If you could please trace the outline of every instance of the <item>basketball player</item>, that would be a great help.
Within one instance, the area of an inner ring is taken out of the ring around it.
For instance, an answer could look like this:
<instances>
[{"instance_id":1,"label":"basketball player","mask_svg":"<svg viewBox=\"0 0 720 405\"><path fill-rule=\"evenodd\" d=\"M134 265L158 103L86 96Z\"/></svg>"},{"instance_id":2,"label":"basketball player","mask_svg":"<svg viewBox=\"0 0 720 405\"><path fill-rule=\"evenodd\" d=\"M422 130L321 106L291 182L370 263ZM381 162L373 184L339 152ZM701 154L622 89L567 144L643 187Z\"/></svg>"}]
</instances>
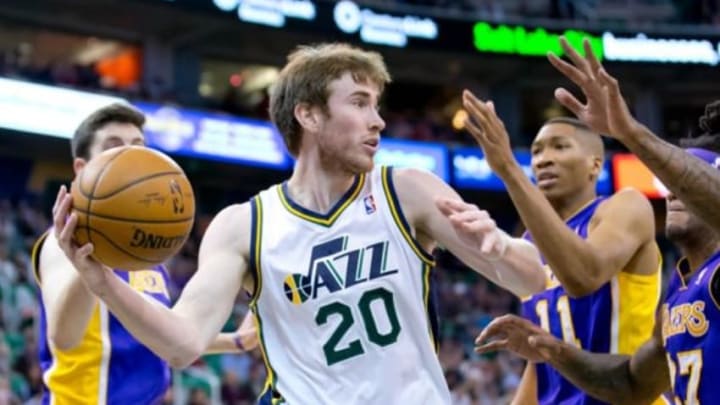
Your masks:
<instances>
[{"instance_id":1,"label":"basketball player","mask_svg":"<svg viewBox=\"0 0 720 405\"><path fill-rule=\"evenodd\" d=\"M474 269L519 295L533 294L545 286L538 251L523 239L513 239L497 228L488 216L483 221L464 222L458 233L433 202L438 195L459 200L457 193L432 173L411 169L374 168L373 161L384 125L377 108L383 88L390 79L381 56L341 44L302 47L291 54L271 92L270 114L297 161L290 180L264 191L246 203L229 206L218 214L207 229L199 251L199 267L172 310L149 302L111 272L91 259L92 245L75 246L70 239L78 218L70 214L71 198L60 198L55 216L59 242L90 290L97 294L134 335L177 368L190 364L211 342L230 312L234 297L242 287L250 291L268 374L267 388L260 403L319 404L449 404L449 393L436 353L431 317L428 313L428 278L434 260L430 253L437 240Z\"/></svg>"},{"instance_id":2,"label":"basketball player","mask_svg":"<svg viewBox=\"0 0 720 405\"><path fill-rule=\"evenodd\" d=\"M558 118L548 121L539 131L531 146L532 170L538 186L533 185L513 155L508 135L501 120L497 116L491 103L481 102L467 90L462 97L469 116L467 128L482 148L489 165L502 179L528 232L525 236L536 244L546 264L547 282L545 291L523 299L523 313L527 318L570 343L591 351L628 354L634 352L651 334L661 286L661 256L655 241L654 213L649 202L638 190L624 189L607 198L596 196L597 179L603 167L604 151L601 137L580 121L570 118ZM576 388L545 363L527 367L515 403L556 404L560 403L589 404L599 403Z\"/></svg>"},{"instance_id":3,"label":"basketball player","mask_svg":"<svg viewBox=\"0 0 720 405\"><path fill-rule=\"evenodd\" d=\"M579 86L586 98L586 104L582 103L564 88L558 88L555 92L556 99L595 131L612 137L621 142L632 152L680 199L696 214L701 217L717 231L720 231L720 210L716 209L720 201L720 173L681 149L661 139L646 127L632 117L620 91L617 80L608 74L596 58L587 40L584 41L585 57L580 56L563 37L560 44L572 62L568 63L550 54L548 56L551 63L569 79Z\"/></svg>"},{"instance_id":4,"label":"basketball player","mask_svg":"<svg viewBox=\"0 0 720 405\"><path fill-rule=\"evenodd\" d=\"M673 194L666 197L666 234L680 250L683 257L678 263L670 281L666 298L658 314L653 336L631 356L593 353L558 339L526 320L510 315L496 319L483 331L476 341L479 353L503 349L512 351L531 361L548 363L569 380L594 397L615 404L628 404L637 405L650 403L662 392L672 388L673 404L717 404L717 383L720 379L720 365L715 361L720 348L720 243L720 237L707 222L687 209L684 203ZM691 148L686 151L710 167L718 168L720 155L707 149ZM689 145L711 147L716 151L720 150L716 134L690 140ZM720 133L720 128L716 128L714 134Z\"/></svg>"},{"instance_id":5,"label":"basketball player","mask_svg":"<svg viewBox=\"0 0 720 405\"><path fill-rule=\"evenodd\" d=\"M134 338L113 314L109 313L105 305L94 296L82 281L72 262L64 255L56 238L56 232L47 232L37 241L33 251L33 266L41 293L41 308L39 350L44 384L43 403L66 404L148 404L157 402L164 394L169 383L170 371L166 362ZM142 129L145 119L143 115L128 105L114 104L96 111L82 122L72 138L73 168L77 176L89 160L104 150L125 145L145 145ZM166 269L161 265L147 270L131 272L114 270L117 280L126 284L130 288L164 306L170 305L167 287L168 277ZM209 348L213 352L239 352L238 345L251 349L255 338L253 325L246 322L236 333L220 334ZM67 191L62 187L59 196L67 196ZM53 209L56 213L60 208L57 204Z\"/></svg>"}]
</instances>

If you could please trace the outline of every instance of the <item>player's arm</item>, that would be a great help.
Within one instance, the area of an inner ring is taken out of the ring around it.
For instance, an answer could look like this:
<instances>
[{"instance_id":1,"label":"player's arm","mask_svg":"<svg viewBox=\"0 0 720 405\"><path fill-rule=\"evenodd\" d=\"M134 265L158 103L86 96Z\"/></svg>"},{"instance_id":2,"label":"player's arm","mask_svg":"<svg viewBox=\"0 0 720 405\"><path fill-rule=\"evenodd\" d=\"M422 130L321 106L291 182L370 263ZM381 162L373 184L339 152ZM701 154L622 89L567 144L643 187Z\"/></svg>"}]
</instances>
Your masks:
<instances>
[{"instance_id":1,"label":"player's arm","mask_svg":"<svg viewBox=\"0 0 720 405\"><path fill-rule=\"evenodd\" d=\"M582 103L567 90L559 87L555 92L556 99L580 119L598 132L617 139L639 158L662 182L675 195L692 211L716 230L720 232L720 212L717 208L720 198L720 172L710 165L661 139L632 116L622 94L617 80L604 69L594 54L586 38L583 42L585 51L582 57L570 44L563 37L560 42L565 53L572 63L568 63L553 55L547 55L553 66L581 88L586 98L586 103Z\"/></svg>"},{"instance_id":2,"label":"player's arm","mask_svg":"<svg viewBox=\"0 0 720 405\"><path fill-rule=\"evenodd\" d=\"M527 320L513 315L506 315L495 320L485 328L476 341L480 346L476 348L477 352L482 353L504 349L512 351L531 361L545 361L576 386L599 400L615 404L641 404L653 402L661 393L670 388L670 378L660 330L661 322L657 322L653 337L637 350L633 356L593 353L584 351L555 337Z\"/></svg>"},{"instance_id":3,"label":"player's arm","mask_svg":"<svg viewBox=\"0 0 720 405\"><path fill-rule=\"evenodd\" d=\"M598 209L604 211L602 218L594 217L591 231L587 240L583 240L567 227L541 192L529 180L513 155L508 134L503 122L497 115L491 102L482 102L466 90L463 95L463 101L471 119L466 120L467 129L482 148L490 166L503 180L517 210L546 261L570 296L582 296L594 291L617 273L621 271L641 246L654 238L654 220L652 208L647 200L638 192L629 190L618 193Z\"/></svg>"},{"instance_id":4,"label":"player's arm","mask_svg":"<svg viewBox=\"0 0 720 405\"><path fill-rule=\"evenodd\" d=\"M403 211L419 239L432 240L445 247L466 264L492 281L519 296L526 296L543 290L545 286L545 277L537 249L525 240L511 237L495 226L494 222L486 214L469 225L480 225L467 233L454 227L450 220L433 202L440 198L446 201L454 201L464 204L461 197L448 185L432 173L414 169L394 169L392 178ZM479 212L470 210L459 214L463 218L475 218Z\"/></svg>"},{"instance_id":5,"label":"player's arm","mask_svg":"<svg viewBox=\"0 0 720 405\"><path fill-rule=\"evenodd\" d=\"M87 288L71 263L61 250L53 233L49 232L40 248L38 266L39 284L44 305L47 323L47 337L51 345L62 351L70 350L78 345L81 341L97 302L96 298Z\"/></svg>"},{"instance_id":6,"label":"player's arm","mask_svg":"<svg viewBox=\"0 0 720 405\"><path fill-rule=\"evenodd\" d=\"M109 309L134 336L155 353L169 362L173 367L182 368L194 361L210 344L220 331L229 316L236 296L241 287L247 267L247 256L249 248L250 210L249 204L231 206L220 212L208 227L200 247L197 270L172 309L167 308L158 302L146 298L121 280L107 268L92 259L92 244L76 247L72 242L72 235L77 224L77 215L68 216L72 202L71 196L66 196L54 216L59 245L72 261L88 288L106 304Z\"/></svg>"},{"instance_id":7,"label":"player's arm","mask_svg":"<svg viewBox=\"0 0 720 405\"><path fill-rule=\"evenodd\" d=\"M248 313L244 318L240 326L235 332L229 333L222 333L217 336L206 350L204 354L226 353L239 353L248 352L256 348L258 344L258 340L257 331L252 314Z\"/></svg>"},{"instance_id":8,"label":"player's arm","mask_svg":"<svg viewBox=\"0 0 720 405\"><path fill-rule=\"evenodd\" d=\"M510 405L537 405L538 401L537 394L537 380L536 367L534 363L528 362L525 368L520 382L518 386L514 397Z\"/></svg>"},{"instance_id":9,"label":"player's arm","mask_svg":"<svg viewBox=\"0 0 720 405\"><path fill-rule=\"evenodd\" d=\"M642 246L655 238L654 217L652 207L646 198L635 189L623 189L601 204L595 214L587 239L583 239L570 229L555 211L540 190L532 184L520 167L515 165L502 175L510 196L523 222L533 237L535 243L553 272L570 296L579 297L594 292L624 268Z\"/></svg>"}]
</instances>

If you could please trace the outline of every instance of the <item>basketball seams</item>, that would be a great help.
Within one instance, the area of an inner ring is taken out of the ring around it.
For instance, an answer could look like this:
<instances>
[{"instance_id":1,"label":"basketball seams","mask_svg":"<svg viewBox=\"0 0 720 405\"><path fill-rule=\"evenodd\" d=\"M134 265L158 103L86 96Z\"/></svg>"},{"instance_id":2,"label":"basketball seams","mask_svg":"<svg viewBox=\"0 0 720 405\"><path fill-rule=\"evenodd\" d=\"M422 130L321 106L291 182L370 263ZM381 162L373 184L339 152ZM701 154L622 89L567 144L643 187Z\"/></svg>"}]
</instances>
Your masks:
<instances>
[{"instance_id":1,"label":"basketball seams","mask_svg":"<svg viewBox=\"0 0 720 405\"><path fill-rule=\"evenodd\" d=\"M181 223L193 220L195 217L189 217L171 220L146 220L134 218L117 217L108 215L99 214L92 212L86 211L79 209L75 209L75 210L88 216L93 216L98 218L117 221L122 222L143 223L152 224L168 224Z\"/></svg>"},{"instance_id":2,"label":"basketball seams","mask_svg":"<svg viewBox=\"0 0 720 405\"><path fill-rule=\"evenodd\" d=\"M133 253L128 251L114 241L110 238L104 233L94 228L88 228L88 232L91 230L99 235L109 243L115 248L124 253L124 254L137 260L149 263L149 265L153 265L158 261L154 260L150 260L146 258L140 257Z\"/></svg>"},{"instance_id":3,"label":"basketball seams","mask_svg":"<svg viewBox=\"0 0 720 405\"><path fill-rule=\"evenodd\" d=\"M98 184L110 166L110 163L116 159L121 155L131 149L128 148L121 150L108 160L95 178L95 180L91 188L90 195L86 197L88 201L87 206L87 212L91 212L91 206L95 190ZM92 243L91 235L90 228L91 230L90 221L90 216L86 214L87 236L88 243ZM79 187L80 192L82 193L82 184L80 182ZM81 174L81 181L84 176L84 170Z\"/></svg>"},{"instance_id":4,"label":"basketball seams","mask_svg":"<svg viewBox=\"0 0 720 405\"><path fill-rule=\"evenodd\" d=\"M138 184L154 178L175 175L181 176L185 175L181 172L175 171L170 171L166 172L160 172L138 178L120 187L108 194L101 196L93 196L93 200L101 200L109 198L114 196L119 193L124 191Z\"/></svg>"}]
</instances>

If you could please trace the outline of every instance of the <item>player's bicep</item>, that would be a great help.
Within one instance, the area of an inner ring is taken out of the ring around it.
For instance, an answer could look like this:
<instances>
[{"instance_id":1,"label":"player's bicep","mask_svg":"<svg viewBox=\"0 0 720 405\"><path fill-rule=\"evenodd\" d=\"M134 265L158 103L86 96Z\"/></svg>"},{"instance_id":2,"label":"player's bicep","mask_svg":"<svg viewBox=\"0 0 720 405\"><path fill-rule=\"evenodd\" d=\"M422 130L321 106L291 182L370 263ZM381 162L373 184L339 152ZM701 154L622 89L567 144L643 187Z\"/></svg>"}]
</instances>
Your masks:
<instances>
[{"instance_id":1,"label":"player's bicep","mask_svg":"<svg viewBox=\"0 0 720 405\"><path fill-rule=\"evenodd\" d=\"M628 189L619 192L606 202L600 213L599 223L588 231L587 242L592 246L594 254L598 257L601 263L600 270L608 272L610 277L623 269L643 245L654 238L654 216L652 207L647 199L636 190Z\"/></svg>"},{"instance_id":2,"label":"player's bicep","mask_svg":"<svg viewBox=\"0 0 720 405\"><path fill-rule=\"evenodd\" d=\"M198 262L198 269L186 286L173 310L180 315L190 319L200 328L200 337L207 346L220 330L230 315L236 296L241 288L244 276L248 268L246 243L250 227L249 206L245 204L238 206L232 206L220 212L208 227L200 247Z\"/></svg>"}]
</instances>

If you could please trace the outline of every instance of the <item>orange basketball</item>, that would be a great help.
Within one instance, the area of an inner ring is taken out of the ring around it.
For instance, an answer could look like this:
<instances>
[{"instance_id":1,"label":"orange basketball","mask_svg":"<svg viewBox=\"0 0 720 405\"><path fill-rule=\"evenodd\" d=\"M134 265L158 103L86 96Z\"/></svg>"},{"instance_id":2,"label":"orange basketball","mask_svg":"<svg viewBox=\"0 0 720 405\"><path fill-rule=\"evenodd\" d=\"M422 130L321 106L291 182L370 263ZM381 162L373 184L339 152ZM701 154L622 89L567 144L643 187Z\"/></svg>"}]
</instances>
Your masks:
<instances>
[{"instance_id":1,"label":"orange basketball","mask_svg":"<svg viewBox=\"0 0 720 405\"><path fill-rule=\"evenodd\" d=\"M192 188L182 169L169 157L155 150L137 145L110 149L90 160L72 184L73 210L79 218L74 238L80 246L90 241L94 246L93 258L112 268L126 270L142 270L164 262L181 248L192 229L195 211L195 202Z\"/></svg>"}]
</instances>

